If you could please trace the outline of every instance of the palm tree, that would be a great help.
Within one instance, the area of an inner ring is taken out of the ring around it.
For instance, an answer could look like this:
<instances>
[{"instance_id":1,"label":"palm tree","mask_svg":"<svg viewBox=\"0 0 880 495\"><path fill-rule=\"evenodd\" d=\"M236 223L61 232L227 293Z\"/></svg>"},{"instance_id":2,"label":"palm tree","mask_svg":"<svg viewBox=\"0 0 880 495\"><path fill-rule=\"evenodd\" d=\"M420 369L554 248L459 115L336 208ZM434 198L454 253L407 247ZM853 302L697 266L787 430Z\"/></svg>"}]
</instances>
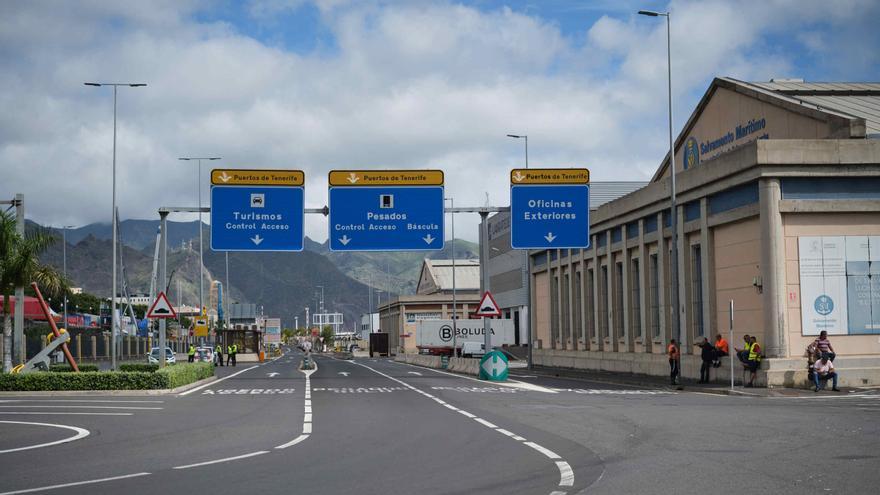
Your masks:
<instances>
[{"instance_id":1,"label":"palm tree","mask_svg":"<svg viewBox=\"0 0 880 495\"><path fill-rule=\"evenodd\" d=\"M7 372L12 369L12 351L13 347L10 296L16 288L26 286L36 281L47 294L59 294L66 290L68 284L62 275L52 267L41 263L38 256L54 243L55 238L44 231L31 232L23 237L17 232L15 218L9 213L0 211L0 292L3 298L3 370Z\"/></svg>"}]
</instances>

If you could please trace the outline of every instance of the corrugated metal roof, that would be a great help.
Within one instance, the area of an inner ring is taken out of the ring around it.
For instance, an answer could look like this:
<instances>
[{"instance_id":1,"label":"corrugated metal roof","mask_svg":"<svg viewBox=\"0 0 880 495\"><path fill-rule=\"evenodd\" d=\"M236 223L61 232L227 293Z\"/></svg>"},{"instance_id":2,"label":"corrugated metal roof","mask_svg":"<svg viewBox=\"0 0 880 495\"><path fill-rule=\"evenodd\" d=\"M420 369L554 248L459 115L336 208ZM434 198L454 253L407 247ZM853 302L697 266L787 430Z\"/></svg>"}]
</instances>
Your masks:
<instances>
[{"instance_id":1,"label":"corrugated metal roof","mask_svg":"<svg viewBox=\"0 0 880 495\"><path fill-rule=\"evenodd\" d=\"M479 290L480 286L480 269L479 260L467 259L456 259L455 264L456 290ZM426 259L425 263L435 283L441 291L447 290L452 291L452 284L453 260L434 260Z\"/></svg>"},{"instance_id":2,"label":"corrugated metal roof","mask_svg":"<svg viewBox=\"0 0 880 495\"><path fill-rule=\"evenodd\" d=\"M748 84L777 93L826 109L865 119L867 136L873 138L880 138L880 83L830 83L791 81L773 81L769 82L752 82Z\"/></svg>"},{"instance_id":3,"label":"corrugated metal roof","mask_svg":"<svg viewBox=\"0 0 880 495\"><path fill-rule=\"evenodd\" d=\"M602 205L638 190L649 184L648 182L632 181L603 181L599 182L590 182L590 210L596 210Z\"/></svg>"}]
</instances>

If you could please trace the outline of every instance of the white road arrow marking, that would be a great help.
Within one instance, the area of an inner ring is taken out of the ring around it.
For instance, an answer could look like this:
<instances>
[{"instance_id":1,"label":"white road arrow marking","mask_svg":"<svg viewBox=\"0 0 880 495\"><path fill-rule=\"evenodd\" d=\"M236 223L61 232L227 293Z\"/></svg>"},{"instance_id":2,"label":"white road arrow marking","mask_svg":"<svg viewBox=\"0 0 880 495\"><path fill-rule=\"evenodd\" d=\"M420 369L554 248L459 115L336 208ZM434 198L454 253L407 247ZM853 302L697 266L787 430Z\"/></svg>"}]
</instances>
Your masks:
<instances>
[{"instance_id":1,"label":"white road arrow marking","mask_svg":"<svg viewBox=\"0 0 880 495\"><path fill-rule=\"evenodd\" d=\"M426 243L430 245L435 239L429 233L427 236L422 239L426 242Z\"/></svg>"},{"instance_id":2,"label":"white road arrow marking","mask_svg":"<svg viewBox=\"0 0 880 495\"><path fill-rule=\"evenodd\" d=\"M339 372L337 373L346 377L351 373L348 372Z\"/></svg>"},{"instance_id":3,"label":"white road arrow marking","mask_svg":"<svg viewBox=\"0 0 880 495\"><path fill-rule=\"evenodd\" d=\"M421 376L423 375L419 372L414 371L410 371L407 373L417 375L417 376Z\"/></svg>"},{"instance_id":4,"label":"white road arrow marking","mask_svg":"<svg viewBox=\"0 0 880 495\"><path fill-rule=\"evenodd\" d=\"M350 237L349 239L347 235L345 235L341 238L339 238L339 242L342 243L343 246L345 246L352 240Z\"/></svg>"},{"instance_id":5,"label":"white road arrow marking","mask_svg":"<svg viewBox=\"0 0 880 495\"><path fill-rule=\"evenodd\" d=\"M356 173L353 173L352 171L347 179L351 184L358 182L359 178Z\"/></svg>"},{"instance_id":6,"label":"white road arrow marking","mask_svg":"<svg viewBox=\"0 0 880 495\"><path fill-rule=\"evenodd\" d=\"M219 177L219 179L226 183L230 180L231 180L232 177L226 174L225 170Z\"/></svg>"},{"instance_id":7,"label":"white road arrow marking","mask_svg":"<svg viewBox=\"0 0 880 495\"><path fill-rule=\"evenodd\" d=\"M266 374L271 378L276 376L280 374L281 373L275 372L270 372Z\"/></svg>"},{"instance_id":8,"label":"white road arrow marking","mask_svg":"<svg viewBox=\"0 0 880 495\"><path fill-rule=\"evenodd\" d=\"M259 246L264 239L259 236L259 234L258 234L254 237L249 239L257 246Z\"/></svg>"},{"instance_id":9,"label":"white road arrow marking","mask_svg":"<svg viewBox=\"0 0 880 495\"><path fill-rule=\"evenodd\" d=\"M491 359L487 359L482 363L482 368L489 376L496 377L501 375L507 368L507 364L502 360L504 359L499 359L496 355L492 355Z\"/></svg>"},{"instance_id":10,"label":"white road arrow marking","mask_svg":"<svg viewBox=\"0 0 880 495\"><path fill-rule=\"evenodd\" d=\"M522 175L518 170L515 175L513 177L516 182L519 182L523 180L527 176Z\"/></svg>"},{"instance_id":11,"label":"white road arrow marking","mask_svg":"<svg viewBox=\"0 0 880 495\"><path fill-rule=\"evenodd\" d=\"M549 233L545 236L544 237L547 241L551 243L555 240L556 236L553 235L552 232L547 232Z\"/></svg>"}]
</instances>

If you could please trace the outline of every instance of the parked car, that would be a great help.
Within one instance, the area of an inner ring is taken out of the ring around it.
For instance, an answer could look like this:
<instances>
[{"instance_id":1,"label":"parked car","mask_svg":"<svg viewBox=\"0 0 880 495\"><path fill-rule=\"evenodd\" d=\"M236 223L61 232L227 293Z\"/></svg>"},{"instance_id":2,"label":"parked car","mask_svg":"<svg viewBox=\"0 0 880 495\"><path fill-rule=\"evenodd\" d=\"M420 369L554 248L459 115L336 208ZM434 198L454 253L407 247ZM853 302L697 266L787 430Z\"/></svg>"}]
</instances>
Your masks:
<instances>
[{"instance_id":1,"label":"parked car","mask_svg":"<svg viewBox=\"0 0 880 495\"><path fill-rule=\"evenodd\" d=\"M148 362L151 364L159 364L159 347L153 347L148 355ZM170 348L166 347L165 350L165 359L167 364L176 364L176 356L174 352Z\"/></svg>"},{"instance_id":2,"label":"parked car","mask_svg":"<svg viewBox=\"0 0 880 495\"><path fill-rule=\"evenodd\" d=\"M460 351L460 355L463 357L482 357L485 353L485 344L480 342L471 342L467 341L463 342Z\"/></svg>"},{"instance_id":3,"label":"parked car","mask_svg":"<svg viewBox=\"0 0 880 495\"><path fill-rule=\"evenodd\" d=\"M194 361L199 362L214 362L214 350L210 347L197 347Z\"/></svg>"}]
</instances>

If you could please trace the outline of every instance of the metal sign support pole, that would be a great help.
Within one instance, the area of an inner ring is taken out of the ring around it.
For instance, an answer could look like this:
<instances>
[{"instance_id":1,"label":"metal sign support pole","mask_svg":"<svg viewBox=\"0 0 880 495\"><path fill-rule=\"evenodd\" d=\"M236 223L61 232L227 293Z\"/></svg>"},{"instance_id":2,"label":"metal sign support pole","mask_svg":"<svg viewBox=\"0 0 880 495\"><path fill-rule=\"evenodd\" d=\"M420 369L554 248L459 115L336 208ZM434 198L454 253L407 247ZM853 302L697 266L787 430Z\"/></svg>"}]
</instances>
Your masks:
<instances>
[{"instance_id":1,"label":"metal sign support pole","mask_svg":"<svg viewBox=\"0 0 880 495\"><path fill-rule=\"evenodd\" d=\"M160 214L160 237L162 245L160 267L160 277L163 289L166 282L167 256L167 211ZM159 323L159 367L162 368L166 366L166 355L165 351L166 345L166 318L160 318Z\"/></svg>"},{"instance_id":2,"label":"metal sign support pole","mask_svg":"<svg viewBox=\"0 0 880 495\"><path fill-rule=\"evenodd\" d=\"M734 366L733 353L730 353L734 340L734 301L730 299L729 304L729 331L728 352L728 356L730 359L730 387L731 391L734 390Z\"/></svg>"},{"instance_id":3,"label":"metal sign support pole","mask_svg":"<svg viewBox=\"0 0 880 495\"><path fill-rule=\"evenodd\" d=\"M24 287L15 287L15 299L13 353L14 357L13 362L23 363L27 361L26 356L26 345L24 337ZM15 197L14 204L16 208L16 231L23 239L25 236L25 226L24 195L18 192Z\"/></svg>"},{"instance_id":4,"label":"metal sign support pole","mask_svg":"<svg viewBox=\"0 0 880 495\"><path fill-rule=\"evenodd\" d=\"M488 267L489 251L488 243L489 239L488 228L488 211L480 211L481 218L480 255L481 287L481 292L484 294L490 290L490 284ZM491 351L491 320L486 316L482 317L484 332L484 337L485 347L484 352L487 353Z\"/></svg>"}]
</instances>

